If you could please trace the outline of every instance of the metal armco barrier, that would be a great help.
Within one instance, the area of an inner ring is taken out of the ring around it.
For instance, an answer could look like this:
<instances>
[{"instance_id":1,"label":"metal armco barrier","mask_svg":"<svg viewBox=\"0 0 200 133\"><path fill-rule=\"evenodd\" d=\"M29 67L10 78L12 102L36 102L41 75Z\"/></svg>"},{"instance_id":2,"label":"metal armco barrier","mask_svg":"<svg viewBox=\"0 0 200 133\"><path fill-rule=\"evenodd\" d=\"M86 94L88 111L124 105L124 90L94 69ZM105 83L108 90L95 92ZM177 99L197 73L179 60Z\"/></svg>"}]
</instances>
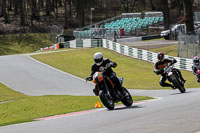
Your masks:
<instances>
[{"instance_id":1,"label":"metal armco barrier","mask_svg":"<svg viewBox=\"0 0 200 133\"><path fill-rule=\"evenodd\" d=\"M85 39L83 40L77 40L69 41L64 43L64 48L80 48L95 47L102 47L102 39Z\"/></svg>"},{"instance_id":2,"label":"metal armco barrier","mask_svg":"<svg viewBox=\"0 0 200 133\"><path fill-rule=\"evenodd\" d=\"M141 49L139 49L120 44L109 40L103 39L87 39L83 40L75 40L67 42L64 45L65 48L75 48L92 47L103 47L114 51L124 55L129 56L133 58L146 61L151 63L155 63L157 60L157 53L156 53L149 51ZM189 71L192 71L192 63L193 63L192 59L182 58L165 55L166 58L175 58L177 61L178 62L174 64L175 68Z\"/></svg>"}]
</instances>

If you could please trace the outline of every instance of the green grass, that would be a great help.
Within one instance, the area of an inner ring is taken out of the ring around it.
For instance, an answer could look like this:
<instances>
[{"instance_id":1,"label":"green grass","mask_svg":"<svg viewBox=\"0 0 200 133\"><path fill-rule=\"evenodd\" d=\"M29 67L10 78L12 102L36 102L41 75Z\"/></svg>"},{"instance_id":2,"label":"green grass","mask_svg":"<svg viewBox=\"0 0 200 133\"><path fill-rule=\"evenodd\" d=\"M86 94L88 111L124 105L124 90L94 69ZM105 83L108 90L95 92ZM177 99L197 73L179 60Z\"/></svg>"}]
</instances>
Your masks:
<instances>
[{"instance_id":1,"label":"green grass","mask_svg":"<svg viewBox=\"0 0 200 133\"><path fill-rule=\"evenodd\" d=\"M151 41L155 41L162 40L166 40L163 38L157 38L157 39L145 40L141 40L144 41L149 41L147 42Z\"/></svg>"},{"instance_id":2,"label":"green grass","mask_svg":"<svg viewBox=\"0 0 200 133\"><path fill-rule=\"evenodd\" d=\"M102 52L104 56L112 60L113 61L117 62L118 66L118 67L113 69L117 74L117 76L125 78L124 79L124 86L128 88L135 89L170 89L168 88L164 88L159 85L159 82L160 76L156 75L153 71L153 64L122 55L107 49L101 48L88 48L84 49L79 49L71 51L65 52L56 53L41 55L35 55L33 56L34 58L52 66L63 71L70 73L79 77L84 78L90 75L91 67L93 63L93 54L98 51ZM185 85L186 88L200 87L198 86L200 85L196 82L195 77L191 72L186 71L182 71L184 77L187 81Z\"/></svg>"},{"instance_id":3,"label":"green grass","mask_svg":"<svg viewBox=\"0 0 200 133\"><path fill-rule=\"evenodd\" d=\"M179 46L175 45L171 45L173 46L169 46L158 48L148 50L151 51L156 53L161 52L162 52L166 55L175 56L177 56L177 47Z\"/></svg>"},{"instance_id":4,"label":"green grass","mask_svg":"<svg viewBox=\"0 0 200 133\"><path fill-rule=\"evenodd\" d=\"M68 96L70 95L54 96L51 95L47 96L28 96L17 92L12 90L1 83L0 84L0 126L2 126L19 123L25 122L32 121L37 118L67 113L80 111L85 110L94 109L95 107L95 103L97 102L101 102L99 98L95 96ZM151 99L153 98L147 97L137 96L133 96L134 101Z\"/></svg>"},{"instance_id":5,"label":"green grass","mask_svg":"<svg viewBox=\"0 0 200 133\"><path fill-rule=\"evenodd\" d=\"M29 53L38 50L42 47L48 46L52 44L52 42L50 40L50 35L48 34L13 34L9 35L0 35L0 55L9 55L14 54Z\"/></svg>"},{"instance_id":6,"label":"green grass","mask_svg":"<svg viewBox=\"0 0 200 133\"><path fill-rule=\"evenodd\" d=\"M17 100L1 104L0 105L0 126L8 125L13 124L25 122L32 121L37 118L41 118L42 117L55 115L67 113L80 111L85 110L94 109L95 107L95 103L97 102L101 102L99 98L95 96L74 96L64 95L62 96L34 96L25 98L17 99ZM134 101L151 99L153 98L147 97L133 96Z\"/></svg>"},{"instance_id":7,"label":"green grass","mask_svg":"<svg viewBox=\"0 0 200 133\"><path fill-rule=\"evenodd\" d=\"M99 101L98 97L92 96L47 96L40 96L42 97L36 96L38 97L33 97L18 99L18 100L2 104L0 104L0 126L18 123L30 121L34 120L36 118L54 115L58 114L62 114L71 112L84 110L93 109L94 107L94 103L98 101Z\"/></svg>"},{"instance_id":8,"label":"green grass","mask_svg":"<svg viewBox=\"0 0 200 133\"><path fill-rule=\"evenodd\" d=\"M0 84L0 102L8 101L13 100L24 98L29 97L27 96L22 94L15 91L14 91L1 83Z\"/></svg>"},{"instance_id":9,"label":"green grass","mask_svg":"<svg viewBox=\"0 0 200 133\"><path fill-rule=\"evenodd\" d=\"M99 98L95 96L71 96L67 95L59 96L29 96L16 92L11 89L0 83L0 126L2 126L19 123L25 122L32 121L37 118L54 115L72 112L85 110L94 109L95 102L100 102ZM14 54L29 53L33 51L38 50L42 47L52 44L49 40L50 40L50 36L47 34L17 34L13 35L0 35L0 55L7 55ZM133 96L134 101L149 99L152 99L149 97Z\"/></svg>"},{"instance_id":10,"label":"green grass","mask_svg":"<svg viewBox=\"0 0 200 133\"><path fill-rule=\"evenodd\" d=\"M127 57L103 48L90 48L86 49L80 49L66 52L54 53L50 54L38 55L32 56L35 58L62 70L83 78L87 77L90 73L91 66L93 62L93 54L98 51L101 51L105 56L118 63L118 67L113 71L116 71L118 76L124 77L124 86L129 88L146 89L161 89L158 83L160 76L155 75L153 72L153 64L138 60ZM12 90L4 85L0 83L0 102L9 101L4 103L0 103L0 126L2 126L24 122L32 121L37 118L54 115L84 110L94 109L94 102L100 102L99 98L95 96L71 96L67 95L59 96L28 96L17 92ZM39 35L35 34L26 36L22 34L20 35L16 35L13 40L12 35L8 36L0 36L0 47L1 55L10 54L24 53L33 51L34 49L38 49L37 46L42 47L50 42L41 40ZM187 80L186 87L198 87L194 77L191 72L183 71L183 75ZM133 96L134 101L149 99L152 99L149 97L145 97ZM13 41L18 39L21 41ZM165 51L162 47L161 51ZM168 50L166 47L166 53ZM48 36L44 35L45 36L48 38ZM24 48L23 50L20 48Z\"/></svg>"}]
</instances>

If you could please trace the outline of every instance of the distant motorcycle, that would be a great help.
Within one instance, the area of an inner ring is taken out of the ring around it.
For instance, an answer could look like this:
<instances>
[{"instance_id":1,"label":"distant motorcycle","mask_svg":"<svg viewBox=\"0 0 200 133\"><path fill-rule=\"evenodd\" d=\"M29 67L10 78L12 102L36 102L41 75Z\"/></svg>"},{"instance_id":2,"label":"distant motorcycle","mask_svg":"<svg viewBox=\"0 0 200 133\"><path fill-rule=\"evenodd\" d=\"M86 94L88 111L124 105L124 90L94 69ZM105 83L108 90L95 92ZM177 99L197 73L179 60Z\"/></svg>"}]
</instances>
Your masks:
<instances>
[{"instance_id":1,"label":"distant motorcycle","mask_svg":"<svg viewBox=\"0 0 200 133\"><path fill-rule=\"evenodd\" d=\"M184 87L184 83L182 82L181 81L180 76L176 70L176 69L173 68L172 64L167 65L164 69L163 69L165 74L167 74L167 77L169 81L170 82L177 88L178 88L181 93L184 93L186 91Z\"/></svg>"},{"instance_id":2,"label":"distant motorcycle","mask_svg":"<svg viewBox=\"0 0 200 133\"><path fill-rule=\"evenodd\" d=\"M96 72L93 76L93 81L96 85L97 88L98 86L99 92L99 96L101 100L105 107L109 109L109 110L113 110L115 106L115 102L116 103L120 101L126 106L128 107L132 105L133 104L133 100L130 94L127 89L123 87L123 91L125 92L125 95L121 95L123 94L118 90L116 85L105 75L104 74L105 70L110 67L108 63L102 72ZM121 78L119 78L119 80L121 84L123 83L123 79Z\"/></svg>"},{"instance_id":3,"label":"distant motorcycle","mask_svg":"<svg viewBox=\"0 0 200 133\"><path fill-rule=\"evenodd\" d=\"M198 69L197 72L196 76L197 80L197 82L200 82L200 69Z\"/></svg>"}]
</instances>

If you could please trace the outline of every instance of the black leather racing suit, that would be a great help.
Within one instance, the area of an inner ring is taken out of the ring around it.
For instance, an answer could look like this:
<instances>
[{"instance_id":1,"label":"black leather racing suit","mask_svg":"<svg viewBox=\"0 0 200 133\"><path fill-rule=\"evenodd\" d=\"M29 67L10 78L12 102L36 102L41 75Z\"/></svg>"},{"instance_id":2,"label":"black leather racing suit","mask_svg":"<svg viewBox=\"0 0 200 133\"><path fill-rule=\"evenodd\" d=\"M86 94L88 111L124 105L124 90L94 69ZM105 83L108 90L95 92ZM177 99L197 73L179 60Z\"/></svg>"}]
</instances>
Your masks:
<instances>
[{"instance_id":1,"label":"black leather racing suit","mask_svg":"<svg viewBox=\"0 0 200 133\"><path fill-rule=\"evenodd\" d=\"M100 71L104 70L104 68L106 65L106 64L110 63L111 65L111 66L115 67L118 65L114 62L113 62L110 60L106 58L104 58L103 61L103 63L99 66L94 63L91 68L91 72L90 76L92 77L94 73ZM108 76L110 78L120 91L122 90L122 87L120 83L118 78L117 78L116 74L111 68L110 66L109 69L108 67L105 73L104 71L104 75Z\"/></svg>"},{"instance_id":2,"label":"black leather racing suit","mask_svg":"<svg viewBox=\"0 0 200 133\"><path fill-rule=\"evenodd\" d=\"M161 60L163 61L157 61L154 65L154 72L157 74L161 74L161 76L159 84L163 87L169 87L174 88L174 86L170 84L165 82L167 80L167 76L164 72L163 68L169 64L167 63L174 63L178 62L174 59L175 60L165 59ZM177 69L174 68L176 72L180 75L180 79L183 81L185 81L182 76L181 72Z\"/></svg>"},{"instance_id":3,"label":"black leather racing suit","mask_svg":"<svg viewBox=\"0 0 200 133\"><path fill-rule=\"evenodd\" d=\"M199 65L193 64L192 68L193 72L193 73L196 77L197 82L200 82L200 78L197 72L199 69L200 71L200 63Z\"/></svg>"}]
</instances>

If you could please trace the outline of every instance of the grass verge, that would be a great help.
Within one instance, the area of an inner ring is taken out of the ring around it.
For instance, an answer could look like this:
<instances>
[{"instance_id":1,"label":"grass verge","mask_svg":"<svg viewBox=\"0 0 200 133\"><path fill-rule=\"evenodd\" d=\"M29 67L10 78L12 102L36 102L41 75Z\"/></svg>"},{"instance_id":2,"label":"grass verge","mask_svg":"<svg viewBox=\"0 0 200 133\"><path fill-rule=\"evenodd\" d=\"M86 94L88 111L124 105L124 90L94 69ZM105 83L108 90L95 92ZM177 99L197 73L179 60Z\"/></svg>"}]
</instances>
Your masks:
<instances>
[{"instance_id":1,"label":"grass verge","mask_svg":"<svg viewBox=\"0 0 200 133\"><path fill-rule=\"evenodd\" d=\"M56 53L41 55L37 55L31 56L36 59L52 66L63 71L70 73L79 77L84 78L90 75L91 67L93 63L93 54L98 51L102 52L104 56L105 57L109 58L113 61L117 62L118 66L118 67L113 69L117 74L119 76L124 78L124 86L128 88L135 89L166 89L168 88L164 88L159 85L160 76L156 75L153 71L153 64L122 55L107 49L101 48L87 48L83 49L79 49L71 51L65 52ZM183 76L187 81L185 85L186 88L190 88L197 87L200 85L196 82L195 77L191 72L186 71L182 71Z\"/></svg>"},{"instance_id":2,"label":"grass verge","mask_svg":"<svg viewBox=\"0 0 200 133\"><path fill-rule=\"evenodd\" d=\"M42 47L44 47L52 44L52 42L50 40L50 35L48 34L13 34L9 35L0 35L0 55L9 55L14 54L29 53L38 50Z\"/></svg>"},{"instance_id":3,"label":"grass verge","mask_svg":"<svg viewBox=\"0 0 200 133\"><path fill-rule=\"evenodd\" d=\"M156 53L161 52L162 52L166 55L175 56L177 56L177 50L178 46L176 45L171 45L173 46L169 46L158 48L148 50L154 52Z\"/></svg>"},{"instance_id":4,"label":"grass verge","mask_svg":"<svg viewBox=\"0 0 200 133\"><path fill-rule=\"evenodd\" d=\"M19 123L32 121L37 118L55 115L67 113L80 111L85 110L94 109L95 105L93 105L97 102L101 102L99 98L95 96L68 96L70 95L54 96L51 95L47 96L28 96L14 91L4 85L0 83L0 102L1 100L0 107L0 126L2 126ZM151 99L153 98L147 97L137 96L133 96L134 101Z\"/></svg>"},{"instance_id":5,"label":"grass verge","mask_svg":"<svg viewBox=\"0 0 200 133\"><path fill-rule=\"evenodd\" d=\"M24 95L22 94L15 91L14 91L1 83L0 84L0 102L2 102L14 100L28 97L30 96Z\"/></svg>"}]
</instances>

